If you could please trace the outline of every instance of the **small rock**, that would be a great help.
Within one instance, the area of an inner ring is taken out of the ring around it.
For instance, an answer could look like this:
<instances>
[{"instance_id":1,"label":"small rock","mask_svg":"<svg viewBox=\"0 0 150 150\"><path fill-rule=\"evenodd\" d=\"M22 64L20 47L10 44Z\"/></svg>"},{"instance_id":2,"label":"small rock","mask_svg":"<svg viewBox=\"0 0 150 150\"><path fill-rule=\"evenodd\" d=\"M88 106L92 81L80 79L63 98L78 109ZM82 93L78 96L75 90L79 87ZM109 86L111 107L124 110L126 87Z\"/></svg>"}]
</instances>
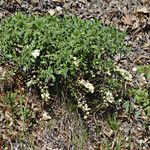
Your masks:
<instances>
[{"instance_id":1,"label":"small rock","mask_svg":"<svg viewBox=\"0 0 150 150\"><path fill-rule=\"evenodd\" d=\"M133 72L136 72L137 70L136 66L135 68L134 66L132 69Z\"/></svg>"}]
</instances>

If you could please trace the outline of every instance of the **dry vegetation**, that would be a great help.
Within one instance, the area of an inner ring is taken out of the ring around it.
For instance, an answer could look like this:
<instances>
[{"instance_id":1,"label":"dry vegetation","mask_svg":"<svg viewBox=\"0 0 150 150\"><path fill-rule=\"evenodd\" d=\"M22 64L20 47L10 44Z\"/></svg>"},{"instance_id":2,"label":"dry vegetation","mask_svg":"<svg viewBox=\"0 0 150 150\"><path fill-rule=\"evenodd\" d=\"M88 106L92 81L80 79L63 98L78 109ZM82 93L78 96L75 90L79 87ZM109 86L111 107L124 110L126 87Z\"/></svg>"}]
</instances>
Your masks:
<instances>
[{"instance_id":1,"label":"dry vegetation","mask_svg":"<svg viewBox=\"0 0 150 150\"><path fill-rule=\"evenodd\" d=\"M137 149L148 150L150 146L150 126L149 122L150 112L150 32L150 2L147 0L106 0L92 0L68 0L64 1L58 0L53 0L31 1L28 3L23 0L4 1L0 0L0 77L0 149L25 149L76 150L102 150L108 149L123 150L128 149L132 150ZM27 18L21 14L14 16L17 10L29 15ZM73 16L75 15L80 18L67 20L64 16ZM95 39L99 39L100 34L104 39L104 41L95 42ZM91 22L94 17L98 19L92 26ZM56 51L39 51L37 50L52 49ZM72 21L74 24L78 30L73 30ZM72 55L65 52L72 49ZM99 65L103 70L98 74ZM104 35L99 32L102 28ZM105 53L99 57L98 53ZM68 39L72 34L76 35ZM48 23L48 19L53 23ZM96 33L96 28L100 29ZM46 67L51 65L53 68ZM46 28L50 30L45 32ZM51 33L56 36L50 36ZM117 39L117 33L119 38Z\"/></svg>"}]
</instances>

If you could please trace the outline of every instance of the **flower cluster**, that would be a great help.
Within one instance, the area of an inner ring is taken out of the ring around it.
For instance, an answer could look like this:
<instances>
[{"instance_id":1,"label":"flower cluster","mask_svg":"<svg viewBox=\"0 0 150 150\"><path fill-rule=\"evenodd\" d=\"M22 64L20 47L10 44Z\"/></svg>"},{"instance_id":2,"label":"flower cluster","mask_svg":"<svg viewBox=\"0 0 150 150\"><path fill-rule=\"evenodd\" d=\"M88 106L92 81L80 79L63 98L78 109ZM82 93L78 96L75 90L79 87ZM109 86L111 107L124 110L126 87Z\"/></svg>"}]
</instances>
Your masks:
<instances>
[{"instance_id":1,"label":"flower cluster","mask_svg":"<svg viewBox=\"0 0 150 150\"><path fill-rule=\"evenodd\" d=\"M104 97L103 95L104 103L108 104L106 103L110 102L108 103L113 103L114 102L114 98L112 93L108 90L109 91L104 91Z\"/></svg>"},{"instance_id":2,"label":"flower cluster","mask_svg":"<svg viewBox=\"0 0 150 150\"><path fill-rule=\"evenodd\" d=\"M33 77L26 83L27 87L31 87L33 85L37 84L39 82L39 78L36 78L36 76L34 74Z\"/></svg>"},{"instance_id":3,"label":"flower cluster","mask_svg":"<svg viewBox=\"0 0 150 150\"><path fill-rule=\"evenodd\" d=\"M132 75L126 70L122 68L119 68L118 65L115 69L115 71L119 72L121 75L125 80L130 82L131 80L132 82Z\"/></svg>"},{"instance_id":4,"label":"flower cluster","mask_svg":"<svg viewBox=\"0 0 150 150\"><path fill-rule=\"evenodd\" d=\"M81 100L83 101L78 101L78 107L82 109L85 114L84 115L84 119L88 119L87 118L90 112L89 111L91 110L88 106L85 100Z\"/></svg>"},{"instance_id":5,"label":"flower cluster","mask_svg":"<svg viewBox=\"0 0 150 150\"><path fill-rule=\"evenodd\" d=\"M73 64L77 67L79 67L79 60L75 57L73 57Z\"/></svg>"},{"instance_id":6,"label":"flower cluster","mask_svg":"<svg viewBox=\"0 0 150 150\"><path fill-rule=\"evenodd\" d=\"M47 86L43 86L45 87L41 88L41 98L46 102L50 99L50 95L48 89L48 87Z\"/></svg>"},{"instance_id":7,"label":"flower cluster","mask_svg":"<svg viewBox=\"0 0 150 150\"><path fill-rule=\"evenodd\" d=\"M81 79L80 81L79 79L79 84L82 85L87 89L88 89L89 92L94 93L94 88L93 84L88 81L87 81L83 79Z\"/></svg>"},{"instance_id":8,"label":"flower cluster","mask_svg":"<svg viewBox=\"0 0 150 150\"><path fill-rule=\"evenodd\" d=\"M30 79L32 80L30 80L26 83L28 88L32 86L33 85L38 85L39 88L41 92L41 97L44 101L48 101L50 99L50 95L48 90L48 86L43 86L43 82L41 81L40 80L37 76L33 75L34 76Z\"/></svg>"},{"instance_id":9,"label":"flower cluster","mask_svg":"<svg viewBox=\"0 0 150 150\"><path fill-rule=\"evenodd\" d=\"M39 55L40 57L40 50L37 49L33 51L32 54L32 56L36 59Z\"/></svg>"}]
</instances>

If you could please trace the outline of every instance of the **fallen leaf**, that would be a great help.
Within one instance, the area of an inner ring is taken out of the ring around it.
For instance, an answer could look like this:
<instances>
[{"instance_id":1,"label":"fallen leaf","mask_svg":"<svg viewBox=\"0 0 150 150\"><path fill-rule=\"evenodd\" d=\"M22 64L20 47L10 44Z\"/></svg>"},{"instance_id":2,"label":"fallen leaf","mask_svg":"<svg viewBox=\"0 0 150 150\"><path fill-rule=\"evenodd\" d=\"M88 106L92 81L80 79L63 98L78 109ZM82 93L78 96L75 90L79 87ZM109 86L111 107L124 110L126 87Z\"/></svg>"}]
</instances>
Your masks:
<instances>
[{"instance_id":1,"label":"fallen leaf","mask_svg":"<svg viewBox=\"0 0 150 150\"><path fill-rule=\"evenodd\" d=\"M143 48L148 48L150 45L150 41L149 36L150 35L146 34L146 41L144 45L143 44Z\"/></svg>"},{"instance_id":2,"label":"fallen leaf","mask_svg":"<svg viewBox=\"0 0 150 150\"><path fill-rule=\"evenodd\" d=\"M139 85L141 87L142 87L148 84L147 83L147 82L145 77L143 73L138 77Z\"/></svg>"},{"instance_id":3,"label":"fallen leaf","mask_svg":"<svg viewBox=\"0 0 150 150\"><path fill-rule=\"evenodd\" d=\"M130 144L130 150L134 150L135 148L134 143L132 141Z\"/></svg>"},{"instance_id":4,"label":"fallen leaf","mask_svg":"<svg viewBox=\"0 0 150 150\"><path fill-rule=\"evenodd\" d=\"M144 4L148 4L149 2L149 0L142 0L143 5Z\"/></svg>"},{"instance_id":5,"label":"fallen leaf","mask_svg":"<svg viewBox=\"0 0 150 150\"><path fill-rule=\"evenodd\" d=\"M33 6L37 6L39 3L39 1L35 0L30 0L31 5Z\"/></svg>"},{"instance_id":6,"label":"fallen leaf","mask_svg":"<svg viewBox=\"0 0 150 150\"><path fill-rule=\"evenodd\" d=\"M132 28L133 30L138 29L139 31L140 27L139 29L140 26L140 23L138 19L132 26Z\"/></svg>"},{"instance_id":7,"label":"fallen leaf","mask_svg":"<svg viewBox=\"0 0 150 150\"><path fill-rule=\"evenodd\" d=\"M128 14L124 16L122 20L125 25L132 25L133 18L132 20L131 15L128 15Z\"/></svg>"},{"instance_id":8,"label":"fallen leaf","mask_svg":"<svg viewBox=\"0 0 150 150\"><path fill-rule=\"evenodd\" d=\"M17 4L21 6L21 2L23 1L19 0L15 0Z\"/></svg>"},{"instance_id":9,"label":"fallen leaf","mask_svg":"<svg viewBox=\"0 0 150 150\"><path fill-rule=\"evenodd\" d=\"M52 119L51 118L48 113L49 112L44 111L44 113L42 115L42 119L45 121Z\"/></svg>"},{"instance_id":10,"label":"fallen leaf","mask_svg":"<svg viewBox=\"0 0 150 150\"><path fill-rule=\"evenodd\" d=\"M139 8L135 11L138 13L142 13L149 14L150 12L150 8L146 7L142 7L140 8Z\"/></svg>"},{"instance_id":11,"label":"fallen leaf","mask_svg":"<svg viewBox=\"0 0 150 150\"><path fill-rule=\"evenodd\" d=\"M106 136L110 138L110 136L111 138L114 133L112 129L108 128L107 128L103 130L103 132Z\"/></svg>"},{"instance_id":12,"label":"fallen leaf","mask_svg":"<svg viewBox=\"0 0 150 150\"><path fill-rule=\"evenodd\" d=\"M4 74L3 73L3 69L0 65L0 75Z\"/></svg>"},{"instance_id":13,"label":"fallen leaf","mask_svg":"<svg viewBox=\"0 0 150 150\"><path fill-rule=\"evenodd\" d=\"M143 46L143 48L148 48L150 46L150 42L146 42Z\"/></svg>"},{"instance_id":14,"label":"fallen leaf","mask_svg":"<svg viewBox=\"0 0 150 150\"><path fill-rule=\"evenodd\" d=\"M65 3L65 0L52 0L53 2L64 3Z\"/></svg>"}]
</instances>

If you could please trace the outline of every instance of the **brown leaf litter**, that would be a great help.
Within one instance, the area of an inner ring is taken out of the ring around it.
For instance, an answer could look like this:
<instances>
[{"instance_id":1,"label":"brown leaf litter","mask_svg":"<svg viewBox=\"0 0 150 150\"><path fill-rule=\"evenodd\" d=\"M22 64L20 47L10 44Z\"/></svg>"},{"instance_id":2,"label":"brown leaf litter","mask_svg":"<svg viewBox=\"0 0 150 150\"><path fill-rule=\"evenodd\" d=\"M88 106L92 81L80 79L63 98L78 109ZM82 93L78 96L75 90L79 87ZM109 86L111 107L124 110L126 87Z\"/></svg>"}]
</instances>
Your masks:
<instances>
[{"instance_id":1,"label":"brown leaf litter","mask_svg":"<svg viewBox=\"0 0 150 150\"><path fill-rule=\"evenodd\" d=\"M110 0L93 0L95 1L87 0L48 0L46 4L46 0L39 1L31 0L29 4L23 0L4 1L0 0L0 19L4 18L6 15L10 15L17 10L27 11L28 14L32 9L33 12L48 13L51 15L59 14L76 15L83 19L91 19L95 17L101 21L106 25L111 25L123 31L127 31L128 33L127 43L132 46L132 51L126 60L121 62L124 66L134 74L134 70L131 69L137 65L150 64L150 4L149 0ZM131 115L130 117L123 113L119 113L118 117L121 122L118 131L113 131L106 124L105 118L99 116L96 120L97 128L94 128L95 120L92 120L93 116L85 124L89 131L90 135L89 139L82 139L83 130L80 126L84 126L80 121L76 123L76 119L74 116L67 113L62 108L58 108L59 104L54 106L57 107L53 109L54 113L57 117L51 116L45 109L44 112L40 102L36 99L32 100L31 96L29 96L26 104L34 113L32 118L35 122L35 126L28 129L32 129L31 133L35 139L33 141L34 145L39 146L35 149L72 149L76 148L72 144L72 142L77 142L78 148L80 146L86 149L102 149L102 141L106 140L111 141L111 149L114 149L118 136L123 143L121 148L126 149L130 146L130 150L137 149L148 149L150 146L149 135L150 130L146 126L149 122L149 118L144 117L142 110L139 108L141 115L137 118ZM18 135L18 130L22 130L22 126L23 122L19 118L15 128L10 110L4 107L3 101L0 101L0 122L1 126L0 135L0 140L13 147L17 147L21 142L16 140ZM141 75L136 78L137 86L144 86L148 83L144 75ZM10 78L8 81L3 84L15 86L11 84L19 78L15 76L15 79ZM25 90L21 90L24 84L18 81L19 85L16 85L17 89L23 93ZM24 143L22 145L27 148L30 142L29 137L24 139ZM5 74L5 69L0 66L0 74ZM44 127L37 126L44 120ZM30 125L29 121L26 125ZM53 124L48 124L48 121Z\"/></svg>"}]
</instances>

